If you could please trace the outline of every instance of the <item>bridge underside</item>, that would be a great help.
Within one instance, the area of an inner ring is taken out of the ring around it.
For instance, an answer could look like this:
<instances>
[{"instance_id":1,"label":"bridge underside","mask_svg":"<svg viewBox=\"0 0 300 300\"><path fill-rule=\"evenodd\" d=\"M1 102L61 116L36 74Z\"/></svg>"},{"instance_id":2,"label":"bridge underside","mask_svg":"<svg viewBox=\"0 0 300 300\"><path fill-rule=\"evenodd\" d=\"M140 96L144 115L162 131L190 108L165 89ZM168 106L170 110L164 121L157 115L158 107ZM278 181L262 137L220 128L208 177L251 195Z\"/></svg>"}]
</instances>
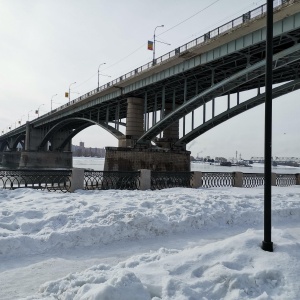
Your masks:
<instances>
[{"instance_id":1,"label":"bridge underside","mask_svg":"<svg viewBox=\"0 0 300 300\"><path fill-rule=\"evenodd\" d=\"M265 70L265 49L264 30L260 29L223 44L216 43L211 51L196 54L193 49L178 54L176 64L160 69L159 64L153 67L153 72L126 84L126 80L110 87L110 91L98 92L87 97L86 101L69 103L68 107L52 112L47 116L29 124L21 130L0 140L0 152L16 152L18 144L22 145L23 153L39 152L52 157L52 161L58 161L57 167L61 164L61 153L70 153L72 137L94 124L102 127L118 139L118 148L107 148L106 170L124 170L144 168L155 170L179 170L173 163L177 161L182 171L190 169L186 161L190 154L186 150L186 145L197 137L223 122L264 102ZM299 89L300 45L300 28L296 28L300 22L300 15L284 17L276 26L278 34L273 37L273 83L280 86L273 89L273 99ZM250 90L257 90L257 95L245 101L240 100L240 93ZM222 97L227 97L227 105L221 113L216 111L217 100ZM16 161L21 158L20 154L15 153ZM290 30L285 30L284 26L290 26ZM140 163L135 163L138 156ZM148 153L148 159L143 158ZM9 160L7 154L4 160ZM24 166L24 161L18 165ZM226 33L228 37L231 33Z\"/></svg>"}]
</instances>

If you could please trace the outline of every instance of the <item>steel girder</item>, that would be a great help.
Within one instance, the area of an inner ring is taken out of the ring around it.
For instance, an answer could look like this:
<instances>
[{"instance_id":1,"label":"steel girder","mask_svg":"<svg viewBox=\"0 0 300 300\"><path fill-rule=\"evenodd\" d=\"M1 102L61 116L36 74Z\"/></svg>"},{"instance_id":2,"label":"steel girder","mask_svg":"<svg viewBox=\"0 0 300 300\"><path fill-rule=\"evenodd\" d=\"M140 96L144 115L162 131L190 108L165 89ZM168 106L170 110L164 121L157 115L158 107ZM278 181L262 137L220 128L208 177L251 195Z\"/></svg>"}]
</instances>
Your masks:
<instances>
[{"instance_id":1,"label":"steel girder","mask_svg":"<svg viewBox=\"0 0 300 300\"><path fill-rule=\"evenodd\" d=\"M175 145L178 146L184 145L190 142L194 139L213 128L222 123L240 114L265 102L265 93L262 93L244 102L237 105L229 110L223 112L206 122L198 126L198 127L191 131L176 142ZM300 89L300 78L291 82L289 82L273 89L273 99L294 91Z\"/></svg>"},{"instance_id":2,"label":"steel girder","mask_svg":"<svg viewBox=\"0 0 300 300\"><path fill-rule=\"evenodd\" d=\"M253 65L249 66L226 79L213 85L209 88L184 103L153 126L138 139L137 144L141 144L146 143L154 139L157 135L174 122L185 116L197 108L213 99L223 95L236 88L246 82L264 75L265 73L265 68L266 60L263 60ZM295 45L278 53L273 56L273 70L276 70L286 66L296 61L300 61L300 44Z\"/></svg>"}]
</instances>

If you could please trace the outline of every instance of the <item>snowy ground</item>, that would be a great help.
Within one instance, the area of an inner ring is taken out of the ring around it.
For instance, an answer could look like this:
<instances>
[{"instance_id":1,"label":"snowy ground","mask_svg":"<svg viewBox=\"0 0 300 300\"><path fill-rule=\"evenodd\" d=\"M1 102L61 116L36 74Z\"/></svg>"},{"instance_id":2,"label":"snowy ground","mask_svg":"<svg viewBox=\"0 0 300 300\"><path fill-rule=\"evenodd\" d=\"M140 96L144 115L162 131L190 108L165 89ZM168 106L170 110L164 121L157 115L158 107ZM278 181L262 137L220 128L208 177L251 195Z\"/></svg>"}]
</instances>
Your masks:
<instances>
[{"instance_id":1,"label":"snowy ground","mask_svg":"<svg viewBox=\"0 0 300 300\"><path fill-rule=\"evenodd\" d=\"M0 299L88 299L137 300L180 299L299 299L300 253L300 186L290 187L273 187L272 205L273 221L272 239L274 243L274 252L270 253L259 249L263 236L263 188L244 189L240 188L189 189L177 188L154 191L78 191L72 194L53 193L23 189L12 191L0 190Z\"/></svg>"}]
</instances>

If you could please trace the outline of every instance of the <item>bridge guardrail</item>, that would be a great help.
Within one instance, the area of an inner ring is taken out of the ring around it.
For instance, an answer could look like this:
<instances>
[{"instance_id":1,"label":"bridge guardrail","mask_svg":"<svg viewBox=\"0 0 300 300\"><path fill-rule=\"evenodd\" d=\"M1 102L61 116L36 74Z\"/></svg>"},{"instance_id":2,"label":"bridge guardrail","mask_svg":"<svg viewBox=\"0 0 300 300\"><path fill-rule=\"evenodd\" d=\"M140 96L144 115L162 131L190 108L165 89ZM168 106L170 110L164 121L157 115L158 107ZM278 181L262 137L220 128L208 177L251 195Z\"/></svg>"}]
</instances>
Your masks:
<instances>
[{"instance_id":1,"label":"bridge guardrail","mask_svg":"<svg viewBox=\"0 0 300 300\"><path fill-rule=\"evenodd\" d=\"M147 63L107 83L73 100L68 103L61 106L55 109L56 112L63 109L70 105L74 104L83 100L99 92L107 89L112 86L117 84L122 81L132 77L144 71L149 69L157 64L164 62L173 57L177 56L186 51L194 47L205 43L209 40L223 34L232 29L252 19L262 16L266 11L266 3L230 21L216 28L193 40L157 58L153 61ZM282 5L287 3L292 0L274 0L274 10ZM46 116L51 114L53 112L50 112L40 117Z\"/></svg>"},{"instance_id":2,"label":"bridge guardrail","mask_svg":"<svg viewBox=\"0 0 300 300\"><path fill-rule=\"evenodd\" d=\"M230 21L216 28L193 40L157 58L156 58L155 62L151 61L103 85L63 105L39 117L38 119L48 116L55 112L59 111L67 107L83 100L99 92L107 89L112 86L117 84L122 81L134 76L144 71L149 69L155 65L162 62L166 61L171 58L177 56L186 51L196 46L206 43L210 39L214 38L225 33L230 30L252 19L262 16L266 11L266 3ZM274 10L283 5L290 2L293 2L293 0L274 0Z\"/></svg>"}]
</instances>

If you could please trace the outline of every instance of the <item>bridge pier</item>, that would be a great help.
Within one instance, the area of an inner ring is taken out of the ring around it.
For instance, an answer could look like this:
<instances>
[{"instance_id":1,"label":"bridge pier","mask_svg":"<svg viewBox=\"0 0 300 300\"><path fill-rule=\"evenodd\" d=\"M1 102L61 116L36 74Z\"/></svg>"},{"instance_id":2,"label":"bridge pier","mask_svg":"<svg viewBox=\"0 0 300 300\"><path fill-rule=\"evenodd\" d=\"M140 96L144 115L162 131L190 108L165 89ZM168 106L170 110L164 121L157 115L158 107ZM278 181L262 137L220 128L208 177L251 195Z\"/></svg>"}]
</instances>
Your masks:
<instances>
[{"instance_id":1,"label":"bridge pier","mask_svg":"<svg viewBox=\"0 0 300 300\"><path fill-rule=\"evenodd\" d=\"M1 161L2 167L9 168L15 168L19 167L20 158L21 154L21 151L5 151L1 153L2 158Z\"/></svg>"},{"instance_id":2,"label":"bridge pier","mask_svg":"<svg viewBox=\"0 0 300 300\"><path fill-rule=\"evenodd\" d=\"M126 133L123 138L119 139L119 147L134 147L137 139L144 133L143 125L144 123L144 100L140 98L137 98L131 97L127 99L127 106L126 129Z\"/></svg>"},{"instance_id":3,"label":"bridge pier","mask_svg":"<svg viewBox=\"0 0 300 300\"><path fill-rule=\"evenodd\" d=\"M151 143L142 146L136 145L136 142L144 132L144 99L136 98L127 98L127 105L126 133L122 139L119 139L119 147L106 147L106 152L104 170L107 171L136 171L142 169L148 169L154 171L190 171L190 152L182 148L174 149L174 144L179 138L179 121L176 121L163 131L163 138L155 140L156 144L159 148L155 147L151 147ZM172 111L173 107L171 103L166 103L164 114L168 114Z\"/></svg>"},{"instance_id":4,"label":"bridge pier","mask_svg":"<svg viewBox=\"0 0 300 300\"><path fill-rule=\"evenodd\" d=\"M190 151L171 150L161 149L152 148L154 149L132 148L110 147L106 147L106 153L105 160L104 171L136 171L142 169L148 169L154 171L190 171Z\"/></svg>"},{"instance_id":5,"label":"bridge pier","mask_svg":"<svg viewBox=\"0 0 300 300\"><path fill-rule=\"evenodd\" d=\"M22 151L20 156L19 163L19 167L22 168L72 168L72 152L47 151L28 151L24 150L26 151Z\"/></svg>"},{"instance_id":6,"label":"bridge pier","mask_svg":"<svg viewBox=\"0 0 300 300\"><path fill-rule=\"evenodd\" d=\"M163 131L163 137L161 138L156 138L155 142L157 146L162 148L173 149L175 148L174 144L179 140L179 120L177 120L169 126ZM169 114L173 111L173 107L172 103L166 103L165 106L165 116ZM178 150L185 150L185 146L182 147L178 148L176 149Z\"/></svg>"}]
</instances>

